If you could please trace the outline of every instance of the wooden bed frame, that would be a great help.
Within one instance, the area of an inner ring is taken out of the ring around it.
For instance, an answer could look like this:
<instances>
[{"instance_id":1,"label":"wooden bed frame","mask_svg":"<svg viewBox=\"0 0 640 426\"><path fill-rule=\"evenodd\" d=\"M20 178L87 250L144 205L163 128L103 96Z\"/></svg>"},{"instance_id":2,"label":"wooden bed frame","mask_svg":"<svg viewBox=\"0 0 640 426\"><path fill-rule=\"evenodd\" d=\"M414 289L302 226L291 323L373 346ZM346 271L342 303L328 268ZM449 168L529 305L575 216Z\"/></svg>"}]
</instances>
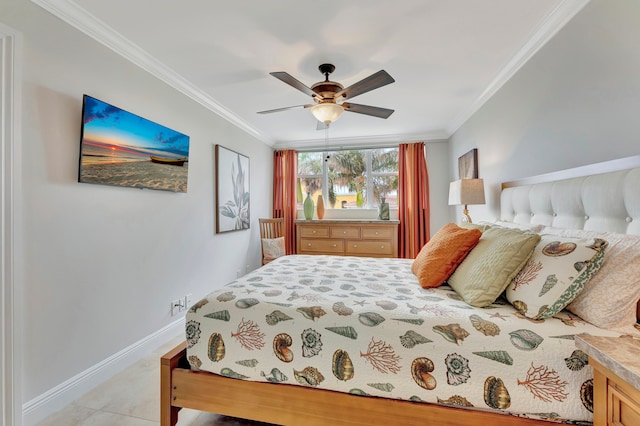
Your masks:
<instances>
[{"instance_id":1,"label":"wooden bed frame","mask_svg":"<svg viewBox=\"0 0 640 426\"><path fill-rule=\"evenodd\" d=\"M405 426L430 424L442 426L464 426L480 424L495 426L529 426L558 425L555 423L481 411L423 403L357 395L292 385L255 382L229 378L210 373L191 370L186 359L186 343L181 343L161 358L161 426L175 426L178 420L178 413L181 408L188 408L230 416L282 425L324 426L329 425L363 426L396 424Z\"/></svg>"},{"instance_id":2,"label":"wooden bed frame","mask_svg":"<svg viewBox=\"0 0 640 426\"><path fill-rule=\"evenodd\" d=\"M247 419L283 425L364 425L383 424L421 425L429 424L461 426L482 424L496 426L543 426L557 423L519 417L497 413L442 405L363 396L293 385L246 381L225 377L210 373L191 370L186 358L186 343L182 343L161 357L161 426L175 426L178 420L178 413L181 408L187 408ZM503 188L565 179L640 167L640 156L635 156L514 182L503 184ZM640 301L638 307L638 317L640 320Z\"/></svg>"}]
</instances>

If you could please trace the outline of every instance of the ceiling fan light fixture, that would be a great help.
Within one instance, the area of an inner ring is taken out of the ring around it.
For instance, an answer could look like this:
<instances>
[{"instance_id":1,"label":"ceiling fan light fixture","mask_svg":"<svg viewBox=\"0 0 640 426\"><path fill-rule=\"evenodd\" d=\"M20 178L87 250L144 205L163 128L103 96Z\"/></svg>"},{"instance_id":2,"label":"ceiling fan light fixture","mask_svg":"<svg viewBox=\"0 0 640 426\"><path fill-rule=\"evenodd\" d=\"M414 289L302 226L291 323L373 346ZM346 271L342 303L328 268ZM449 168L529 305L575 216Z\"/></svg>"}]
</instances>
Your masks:
<instances>
[{"instance_id":1,"label":"ceiling fan light fixture","mask_svg":"<svg viewBox=\"0 0 640 426\"><path fill-rule=\"evenodd\" d=\"M323 123L327 126L339 119L344 111L343 107L339 105L334 103L330 103L326 102L315 105L311 108L311 112L317 120Z\"/></svg>"}]
</instances>

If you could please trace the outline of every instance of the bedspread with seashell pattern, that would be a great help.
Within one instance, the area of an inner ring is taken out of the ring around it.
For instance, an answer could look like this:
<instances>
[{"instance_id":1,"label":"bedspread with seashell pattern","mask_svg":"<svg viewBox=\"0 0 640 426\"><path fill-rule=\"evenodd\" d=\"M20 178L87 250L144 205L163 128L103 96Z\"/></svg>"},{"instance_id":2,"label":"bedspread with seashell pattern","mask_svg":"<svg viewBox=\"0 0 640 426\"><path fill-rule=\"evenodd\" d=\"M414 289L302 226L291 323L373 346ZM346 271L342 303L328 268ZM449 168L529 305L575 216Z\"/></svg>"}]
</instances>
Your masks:
<instances>
[{"instance_id":1,"label":"bedspread with seashell pattern","mask_svg":"<svg viewBox=\"0 0 640 426\"><path fill-rule=\"evenodd\" d=\"M573 335L581 333L612 336L617 334L596 327L565 311L550 319L534 322L522 316L510 305L500 299L489 307L480 309L469 306L447 285L432 289L422 289L411 271L412 260L293 255L283 257L226 285L193 305L186 315L187 356L192 369L207 371L237 379L290 384L334 390L359 395L452 405L513 415L559 421L592 421L593 372L584 353L574 347Z\"/></svg>"}]
</instances>

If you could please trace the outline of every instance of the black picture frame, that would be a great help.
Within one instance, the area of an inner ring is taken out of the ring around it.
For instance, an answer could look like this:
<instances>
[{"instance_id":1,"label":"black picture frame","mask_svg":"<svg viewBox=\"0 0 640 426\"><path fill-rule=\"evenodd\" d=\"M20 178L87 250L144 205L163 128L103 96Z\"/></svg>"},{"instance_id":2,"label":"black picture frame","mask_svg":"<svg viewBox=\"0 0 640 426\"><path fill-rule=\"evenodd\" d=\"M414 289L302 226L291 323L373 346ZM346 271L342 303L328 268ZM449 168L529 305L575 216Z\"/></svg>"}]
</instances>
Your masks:
<instances>
[{"instance_id":1,"label":"black picture frame","mask_svg":"<svg viewBox=\"0 0 640 426\"><path fill-rule=\"evenodd\" d=\"M473 149L458 158L459 179L476 179L479 177L478 168L478 156L477 149Z\"/></svg>"}]
</instances>

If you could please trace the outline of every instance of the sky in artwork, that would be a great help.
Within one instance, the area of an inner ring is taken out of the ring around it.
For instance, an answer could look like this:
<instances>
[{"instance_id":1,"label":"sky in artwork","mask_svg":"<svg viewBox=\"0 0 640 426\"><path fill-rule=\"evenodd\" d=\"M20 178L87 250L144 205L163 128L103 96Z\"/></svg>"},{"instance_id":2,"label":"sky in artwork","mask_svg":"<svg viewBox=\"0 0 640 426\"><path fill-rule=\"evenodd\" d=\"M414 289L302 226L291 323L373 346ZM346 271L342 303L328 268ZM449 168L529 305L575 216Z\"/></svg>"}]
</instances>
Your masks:
<instances>
[{"instance_id":1,"label":"sky in artwork","mask_svg":"<svg viewBox=\"0 0 640 426\"><path fill-rule=\"evenodd\" d=\"M83 156L106 157L133 160L147 159L151 155L170 158L188 157L189 149L189 136L183 134L99 100L89 96L84 97L82 151Z\"/></svg>"}]
</instances>

